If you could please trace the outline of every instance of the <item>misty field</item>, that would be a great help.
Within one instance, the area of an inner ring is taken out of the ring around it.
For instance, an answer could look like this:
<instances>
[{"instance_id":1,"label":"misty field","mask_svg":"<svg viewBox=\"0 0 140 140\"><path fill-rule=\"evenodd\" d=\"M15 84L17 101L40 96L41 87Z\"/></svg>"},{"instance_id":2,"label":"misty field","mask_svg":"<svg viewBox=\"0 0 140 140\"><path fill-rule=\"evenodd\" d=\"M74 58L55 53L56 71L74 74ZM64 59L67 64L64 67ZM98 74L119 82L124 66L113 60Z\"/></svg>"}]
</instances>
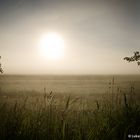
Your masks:
<instances>
[{"instance_id":1,"label":"misty field","mask_svg":"<svg viewBox=\"0 0 140 140\"><path fill-rule=\"evenodd\" d=\"M0 77L0 140L15 140L19 139L23 140L27 139L28 140L119 140L117 139L123 140L140 137L140 85L140 76L136 75L130 76L86 76L24 76L4 75Z\"/></svg>"}]
</instances>

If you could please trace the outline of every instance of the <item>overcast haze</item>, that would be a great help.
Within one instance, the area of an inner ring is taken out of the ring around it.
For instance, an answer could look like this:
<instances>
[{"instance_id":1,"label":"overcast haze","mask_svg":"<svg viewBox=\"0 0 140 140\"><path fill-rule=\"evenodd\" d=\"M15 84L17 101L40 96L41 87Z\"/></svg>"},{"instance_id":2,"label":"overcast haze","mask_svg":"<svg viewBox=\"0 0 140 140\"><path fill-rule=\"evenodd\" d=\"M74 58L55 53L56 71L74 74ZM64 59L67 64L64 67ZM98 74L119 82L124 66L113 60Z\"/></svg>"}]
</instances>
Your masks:
<instances>
[{"instance_id":1,"label":"overcast haze","mask_svg":"<svg viewBox=\"0 0 140 140\"><path fill-rule=\"evenodd\" d=\"M89 1L79 1L81 0L74 1L68 0L70 1L28 0L0 0L0 54L2 57L1 62L5 72L5 74L140 74L140 67L138 67L136 63L128 63L122 59L123 57L132 55L134 51L140 51L140 4L139 0L117 0L99 1L95 0ZM40 56L38 49L38 43L41 36L49 32L55 32L61 35L65 43L65 52L63 58L59 60L47 60Z\"/></svg>"}]
</instances>

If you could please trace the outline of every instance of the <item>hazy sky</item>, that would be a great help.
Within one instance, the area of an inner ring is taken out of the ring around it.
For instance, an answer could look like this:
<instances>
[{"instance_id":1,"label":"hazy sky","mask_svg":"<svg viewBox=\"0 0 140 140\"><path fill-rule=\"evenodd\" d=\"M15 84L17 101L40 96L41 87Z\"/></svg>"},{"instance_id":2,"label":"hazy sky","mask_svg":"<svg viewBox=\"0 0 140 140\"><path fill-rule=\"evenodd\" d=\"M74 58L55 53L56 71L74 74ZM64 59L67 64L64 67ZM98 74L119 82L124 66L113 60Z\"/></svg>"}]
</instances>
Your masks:
<instances>
[{"instance_id":1,"label":"hazy sky","mask_svg":"<svg viewBox=\"0 0 140 140\"><path fill-rule=\"evenodd\" d=\"M0 0L0 54L2 57L1 61L5 72L5 74L140 74L140 67L138 67L136 63L128 63L123 60L123 57L132 55L134 51L140 51L140 0L90 0L92 1L84 0L67 0L63 1L45 0ZM52 60L44 59L39 53L39 47L38 43L42 35L49 32L55 32L62 36L65 43L65 50L63 58L56 60Z\"/></svg>"}]
</instances>

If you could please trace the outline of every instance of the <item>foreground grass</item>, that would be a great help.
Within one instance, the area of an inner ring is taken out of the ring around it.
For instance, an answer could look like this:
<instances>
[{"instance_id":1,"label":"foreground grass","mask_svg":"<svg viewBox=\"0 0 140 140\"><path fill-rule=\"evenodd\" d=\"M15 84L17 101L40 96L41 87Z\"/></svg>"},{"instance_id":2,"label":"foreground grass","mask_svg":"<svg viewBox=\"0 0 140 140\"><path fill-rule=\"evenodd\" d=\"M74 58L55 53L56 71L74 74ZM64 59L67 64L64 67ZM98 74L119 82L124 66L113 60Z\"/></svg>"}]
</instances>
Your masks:
<instances>
[{"instance_id":1,"label":"foreground grass","mask_svg":"<svg viewBox=\"0 0 140 140\"><path fill-rule=\"evenodd\" d=\"M50 95L45 94L41 97L37 97L33 99L30 97L23 97L18 101L14 101L14 103L6 102L0 102L0 139L3 140L26 140L24 139L31 140L119 140L117 139L123 140L127 139L129 134L140 134L140 104L136 103L134 98L132 99L130 95L123 94L123 96L116 96L110 99L109 96L105 99L101 101L93 101L90 97L91 103L87 99L77 98L73 99L69 96L65 99L56 99L52 93L48 94Z\"/></svg>"}]
</instances>

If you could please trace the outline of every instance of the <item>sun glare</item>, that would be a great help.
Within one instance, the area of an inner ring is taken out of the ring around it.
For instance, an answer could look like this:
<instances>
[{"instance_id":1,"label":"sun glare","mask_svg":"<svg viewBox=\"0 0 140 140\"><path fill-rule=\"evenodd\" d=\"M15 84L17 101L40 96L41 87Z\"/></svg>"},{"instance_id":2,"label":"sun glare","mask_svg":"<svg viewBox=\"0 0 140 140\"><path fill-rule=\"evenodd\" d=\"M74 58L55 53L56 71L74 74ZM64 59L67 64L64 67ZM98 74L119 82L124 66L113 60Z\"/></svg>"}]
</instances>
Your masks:
<instances>
[{"instance_id":1,"label":"sun glare","mask_svg":"<svg viewBox=\"0 0 140 140\"><path fill-rule=\"evenodd\" d=\"M55 59L56 60L62 58L62 57L64 54L64 41L62 37L58 34L53 32L46 34L42 36L39 42L39 47L41 55L45 58L51 59Z\"/></svg>"}]
</instances>

